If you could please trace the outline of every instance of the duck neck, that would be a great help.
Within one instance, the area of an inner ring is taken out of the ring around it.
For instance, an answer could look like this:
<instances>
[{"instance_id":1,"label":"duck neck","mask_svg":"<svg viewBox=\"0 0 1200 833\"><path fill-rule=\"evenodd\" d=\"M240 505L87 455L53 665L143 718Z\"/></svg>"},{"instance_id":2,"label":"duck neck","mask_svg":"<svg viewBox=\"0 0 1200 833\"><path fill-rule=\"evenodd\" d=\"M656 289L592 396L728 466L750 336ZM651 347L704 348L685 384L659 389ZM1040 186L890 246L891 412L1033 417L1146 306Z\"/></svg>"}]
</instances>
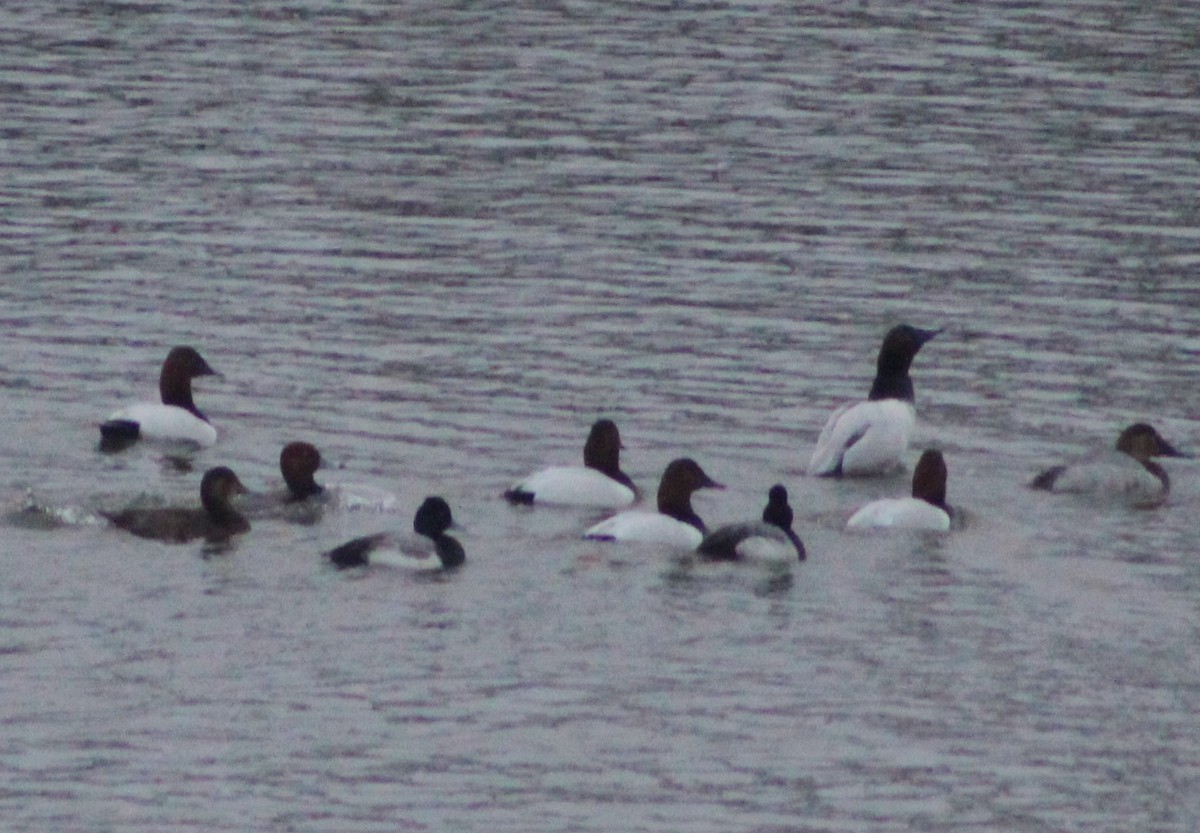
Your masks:
<instances>
[{"instance_id":1,"label":"duck neck","mask_svg":"<svg viewBox=\"0 0 1200 833\"><path fill-rule=\"evenodd\" d=\"M288 478L286 482L289 493L289 499L293 501L301 501L323 493L324 487L316 483L311 473L298 477Z\"/></svg>"},{"instance_id":2,"label":"duck neck","mask_svg":"<svg viewBox=\"0 0 1200 833\"><path fill-rule=\"evenodd\" d=\"M450 569L460 566L465 562L465 550L457 540L448 534L443 533L432 537L437 554L444 568Z\"/></svg>"},{"instance_id":3,"label":"duck neck","mask_svg":"<svg viewBox=\"0 0 1200 833\"><path fill-rule=\"evenodd\" d=\"M618 482L632 489L634 488L632 480L621 471L619 463L619 454L599 451L585 447L584 458L585 467L593 469Z\"/></svg>"},{"instance_id":4,"label":"duck neck","mask_svg":"<svg viewBox=\"0 0 1200 833\"><path fill-rule=\"evenodd\" d=\"M194 404L190 379L185 376L181 377L175 374L167 373L165 368L160 378L160 394L163 404L183 408L199 418L207 421L207 419Z\"/></svg>"},{"instance_id":5,"label":"duck neck","mask_svg":"<svg viewBox=\"0 0 1200 833\"><path fill-rule=\"evenodd\" d=\"M1161 482L1164 489L1165 490L1170 488L1170 482L1169 477L1165 468L1154 460L1146 459L1139 459L1139 462L1153 475Z\"/></svg>"},{"instance_id":6,"label":"duck neck","mask_svg":"<svg viewBox=\"0 0 1200 833\"><path fill-rule=\"evenodd\" d=\"M783 531L796 549L800 561L806 560L806 551L803 543L796 533L795 533L790 526L783 528Z\"/></svg>"},{"instance_id":7,"label":"duck neck","mask_svg":"<svg viewBox=\"0 0 1200 833\"><path fill-rule=\"evenodd\" d=\"M208 516L216 523L223 525L231 525L245 522L243 516L235 510L227 499L215 496L203 495L202 500L203 507Z\"/></svg>"},{"instance_id":8,"label":"duck neck","mask_svg":"<svg viewBox=\"0 0 1200 833\"><path fill-rule=\"evenodd\" d=\"M707 529L703 521L693 510L689 498L684 498L682 502L678 500L663 500L660 495L658 507L660 513L693 526L702 533L706 533Z\"/></svg>"},{"instance_id":9,"label":"duck neck","mask_svg":"<svg viewBox=\"0 0 1200 833\"><path fill-rule=\"evenodd\" d=\"M875 378L868 397L869 401L876 401L888 399L897 399L911 403L915 402L915 397L913 385L907 369L899 371L891 370L890 372L881 367Z\"/></svg>"}]
</instances>

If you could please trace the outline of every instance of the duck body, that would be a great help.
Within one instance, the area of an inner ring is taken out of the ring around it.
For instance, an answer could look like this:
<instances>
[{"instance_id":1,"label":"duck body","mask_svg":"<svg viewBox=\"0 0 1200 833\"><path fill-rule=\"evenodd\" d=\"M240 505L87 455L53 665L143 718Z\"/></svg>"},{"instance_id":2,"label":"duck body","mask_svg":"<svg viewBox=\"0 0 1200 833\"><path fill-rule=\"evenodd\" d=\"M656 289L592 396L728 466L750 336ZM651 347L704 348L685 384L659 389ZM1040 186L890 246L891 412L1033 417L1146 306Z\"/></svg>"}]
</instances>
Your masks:
<instances>
[{"instance_id":1,"label":"duck body","mask_svg":"<svg viewBox=\"0 0 1200 833\"><path fill-rule=\"evenodd\" d=\"M413 526L417 536L401 536L386 532L356 538L329 551L325 555L336 568L343 569L373 565L418 570L441 570L457 568L465 562L465 551L460 542L446 533L453 525L450 507L442 497L429 496L415 513Z\"/></svg>"},{"instance_id":2,"label":"duck body","mask_svg":"<svg viewBox=\"0 0 1200 833\"><path fill-rule=\"evenodd\" d=\"M851 529L886 528L916 530L947 531L951 528L950 509L946 502L946 490L947 470L942 452L930 448L923 453L914 470L911 497L885 498L873 501L860 508L847 520L846 528Z\"/></svg>"},{"instance_id":3,"label":"duck body","mask_svg":"<svg viewBox=\"0 0 1200 833\"><path fill-rule=\"evenodd\" d=\"M903 497L901 498L885 498L873 501L860 508L847 520L847 528L855 529L878 528L913 529L917 530L948 531L951 525L951 520L947 511L918 498Z\"/></svg>"},{"instance_id":4,"label":"duck body","mask_svg":"<svg viewBox=\"0 0 1200 833\"><path fill-rule=\"evenodd\" d=\"M586 539L668 545L692 550L700 544L704 536L703 528L662 513L645 510L630 510L618 514L592 526L583 534Z\"/></svg>"},{"instance_id":5,"label":"duck body","mask_svg":"<svg viewBox=\"0 0 1200 833\"><path fill-rule=\"evenodd\" d=\"M137 403L113 412L101 426L102 441L107 440L111 443L125 440L131 443L139 439L170 442L187 442L202 447L209 447L215 444L218 432L208 421L181 407L156 403Z\"/></svg>"},{"instance_id":6,"label":"duck body","mask_svg":"<svg viewBox=\"0 0 1200 833\"><path fill-rule=\"evenodd\" d=\"M705 536L697 547L697 554L709 560L745 560L789 563L797 560L802 561L806 559L806 551L802 542L792 529L793 513L790 507L786 490L782 485L775 485L769 492L769 500L761 520L723 526Z\"/></svg>"},{"instance_id":7,"label":"duck body","mask_svg":"<svg viewBox=\"0 0 1200 833\"><path fill-rule=\"evenodd\" d=\"M915 397L909 371L913 359L922 346L941 331L919 329L906 324L893 327L884 338L877 360L877 372L867 400L841 406L826 421L809 460L806 472L811 476L870 476L884 474L903 468L903 459L916 423Z\"/></svg>"},{"instance_id":8,"label":"duck body","mask_svg":"<svg viewBox=\"0 0 1200 833\"><path fill-rule=\"evenodd\" d=\"M759 521L727 525L721 527L704 537L697 547L697 553L706 559L729 561L756 561L790 563L798 560L803 561L806 557L803 545L798 538L775 525Z\"/></svg>"},{"instance_id":9,"label":"duck body","mask_svg":"<svg viewBox=\"0 0 1200 833\"><path fill-rule=\"evenodd\" d=\"M520 503L603 508L620 508L632 504L636 496L635 490L630 486L594 469L580 466L553 466L536 472L515 484L505 494L511 502Z\"/></svg>"},{"instance_id":10,"label":"duck body","mask_svg":"<svg viewBox=\"0 0 1200 833\"><path fill-rule=\"evenodd\" d=\"M662 544L693 549L702 541L706 527L691 507L691 495L700 488L725 488L714 481L691 458L680 458L669 463L661 479L657 497L658 511L627 510L598 523L586 530L583 537L588 539L627 542Z\"/></svg>"},{"instance_id":11,"label":"duck body","mask_svg":"<svg viewBox=\"0 0 1200 833\"><path fill-rule=\"evenodd\" d=\"M1102 457L1087 459L1054 467L1042 473L1033 481L1034 488L1062 494L1091 495L1125 500L1134 505L1154 505L1163 501L1169 492L1169 482L1160 466L1149 467L1144 463L1118 452L1111 452Z\"/></svg>"},{"instance_id":12,"label":"duck body","mask_svg":"<svg viewBox=\"0 0 1200 833\"><path fill-rule=\"evenodd\" d=\"M201 496L202 508L132 508L113 513L100 513L115 526L139 537L173 543L183 543L202 538L211 543L221 541L251 529L248 520L232 507L231 500L234 495L244 493L245 489L234 473L226 467L216 467L206 472L201 483Z\"/></svg>"},{"instance_id":13,"label":"duck body","mask_svg":"<svg viewBox=\"0 0 1200 833\"><path fill-rule=\"evenodd\" d=\"M553 466L540 470L517 482L505 492L505 496L511 503L606 508L615 509L630 505L637 499L637 490L631 479L621 471L619 460L621 445L618 429L612 420L600 419L593 424L584 447L584 466Z\"/></svg>"},{"instance_id":14,"label":"duck body","mask_svg":"<svg viewBox=\"0 0 1200 833\"><path fill-rule=\"evenodd\" d=\"M916 412L913 403L899 399L885 399L847 404L836 410L823 427L808 465L808 474L818 476L870 476L887 474L903 468L903 457L908 447L916 422Z\"/></svg>"},{"instance_id":15,"label":"duck body","mask_svg":"<svg viewBox=\"0 0 1200 833\"><path fill-rule=\"evenodd\" d=\"M1030 484L1033 488L1057 493L1083 495L1119 500L1136 507L1153 507L1166 500L1170 489L1170 479L1165 470L1153 457L1184 457L1151 426L1145 423L1136 423L1125 428L1118 437L1115 449L1098 455L1055 466L1040 473Z\"/></svg>"},{"instance_id":16,"label":"duck body","mask_svg":"<svg viewBox=\"0 0 1200 833\"><path fill-rule=\"evenodd\" d=\"M113 412L100 427L102 450L111 451L120 450L141 439L191 443L201 447L209 447L217 441L217 431L193 402L191 382L193 378L215 374L213 370L194 348L179 345L170 351L161 369L159 383L161 403L137 403Z\"/></svg>"}]
</instances>

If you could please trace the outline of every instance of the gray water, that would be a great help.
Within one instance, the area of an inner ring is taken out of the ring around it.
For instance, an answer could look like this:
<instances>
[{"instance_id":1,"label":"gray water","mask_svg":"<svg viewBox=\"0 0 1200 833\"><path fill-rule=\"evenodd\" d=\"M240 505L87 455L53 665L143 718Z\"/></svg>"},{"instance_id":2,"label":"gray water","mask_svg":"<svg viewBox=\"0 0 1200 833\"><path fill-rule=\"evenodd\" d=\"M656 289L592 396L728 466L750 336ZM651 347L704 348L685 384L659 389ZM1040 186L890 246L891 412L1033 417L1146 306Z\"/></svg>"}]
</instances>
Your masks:
<instances>
[{"instance_id":1,"label":"gray water","mask_svg":"<svg viewBox=\"0 0 1200 833\"><path fill-rule=\"evenodd\" d=\"M1200 674L1197 464L1174 462L1171 502L1148 512L1035 494L1023 486L1045 464L1111 443L1120 426L1146 418L1177 444L1200 452L1196 363L1200 342L1200 8L1193 3L449 3L17 2L0 5L0 452L3 456L0 607L0 817L6 830L537 831L1191 831L1200 827ZM513 509L497 497L512 480L544 464L576 461L590 422L603 414L622 426L625 469L650 492L668 459L690 454L729 489L696 499L710 525L757 515L772 482L787 484L811 558L788 573L699 566L677 553L579 541L596 512ZM804 478L803 465L828 410L867 391L880 335L899 320L946 330L917 357L918 445L944 448L963 526L946 537L847 535L840 524L865 499L906 491L905 477L846 484ZM301 437L322 448L325 479L392 490L393 512L332 512L314 526L263 520L226 552L140 541L96 522L95 511L137 501L194 502L201 471L227 463L254 489L276 485L278 448ZM116 406L153 396L161 357L174 343L194 344L223 375L201 380L196 399L222 432L217 447L183 457L147 446L114 456L96 451L96 424ZM435 492L452 502L470 560L462 571L429 580L381 570L339 575L319 555L348 536L406 526L420 497Z\"/></svg>"}]
</instances>

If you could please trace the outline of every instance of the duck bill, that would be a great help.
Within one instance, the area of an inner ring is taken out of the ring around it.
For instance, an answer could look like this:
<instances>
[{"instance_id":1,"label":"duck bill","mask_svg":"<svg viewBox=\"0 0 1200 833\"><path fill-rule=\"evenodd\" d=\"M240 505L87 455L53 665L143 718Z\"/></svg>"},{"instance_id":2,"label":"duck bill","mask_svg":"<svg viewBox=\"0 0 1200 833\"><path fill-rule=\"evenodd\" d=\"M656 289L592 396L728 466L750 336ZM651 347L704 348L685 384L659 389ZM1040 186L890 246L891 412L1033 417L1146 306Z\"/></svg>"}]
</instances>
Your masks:
<instances>
[{"instance_id":1,"label":"duck bill","mask_svg":"<svg viewBox=\"0 0 1200 833\"><path fill-rule=\"evenodd\" d=\"M1181 458L1191 458L1195 455L1180 451L1164 440L1161 440L1158 456Z\"/></svg>"},{"instance_id":2,"label":"duck bill","mask_svg":"<svg viewBox=\"0 0 1200 833\"><path fill-rule=\"evenodd\" d=\"M931 340L942 332L943 332L943 328L931 329L927 329L913 328L918 338L920 344L924 344Z\"/></svg>"},{"instance_id":3,"label":"duck bill","mask_svg":"<svg viewBox=\"0 0 1200 833\"><path fill-rule=\"evenodd\" d=\"M718 483L710 478L706 478L705 482L702 485L703 488L708 488L722 490L726 488L723 484Z\"/></svg>"}]
</instances>

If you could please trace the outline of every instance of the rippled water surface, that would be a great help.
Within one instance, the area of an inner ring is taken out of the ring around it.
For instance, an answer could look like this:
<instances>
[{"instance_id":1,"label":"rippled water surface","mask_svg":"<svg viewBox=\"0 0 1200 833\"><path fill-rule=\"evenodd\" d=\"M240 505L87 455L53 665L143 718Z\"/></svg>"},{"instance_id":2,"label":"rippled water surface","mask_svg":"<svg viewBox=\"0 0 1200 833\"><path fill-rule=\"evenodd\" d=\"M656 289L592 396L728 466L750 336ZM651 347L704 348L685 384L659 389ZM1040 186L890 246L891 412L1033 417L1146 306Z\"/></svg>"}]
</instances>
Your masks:
<instances>
[{"instance_id":1,"label":"rippled water surface","mask_svg":"<svg viewBox=\"0 0 1200 833\"><path fill-rule=\"evenodd\" d=\"M1191 831L1200 826L1200 641L1197 626L1200 465L1173 461L1173 498L1155 511L1046 498L1023 487L1043 464L1111 443L1121 425L1150 419L1176 444L1199 451L1200 240L1200 8L1193 3L449 3L15 2L0 5L0 418L3 580L0 584L0 816L14 830L927 831ZM677 553L579 541L596 512L509 508L498 495L515 478L545 463L576 461L590 422L604 414L622 426L625 470L651 492L666 461L688 453L729 488L696 499L710 525L756 515L772 482L788 485L811 559L787 573L699 566ZM842 483L805 479L802 465L829 409L866 392L880 335L898 321L945 329L915 360L919 444L944 448L964 526L946 537L847 535L840 524L866 498L906 491L906 478ZM396 510L331 512L317 525L264 520L226 552L144 542L105 527L93 513L135 501L194 502L201 471L225 463L256 489L276 485L278 448L299 437L322 448L325 480L391 489ZM193 343L223 375L200 381L196 399L222 432L217 447L182 457L149 446L110 456L96 450L97 421L129 399L152 398L161 358L172 344ZM414 506L432 492L452 502L470 561L456 573L426 580L383 570L336 574L318 556L350 535L408 526Z\"/></svg>"}]
</instances>

